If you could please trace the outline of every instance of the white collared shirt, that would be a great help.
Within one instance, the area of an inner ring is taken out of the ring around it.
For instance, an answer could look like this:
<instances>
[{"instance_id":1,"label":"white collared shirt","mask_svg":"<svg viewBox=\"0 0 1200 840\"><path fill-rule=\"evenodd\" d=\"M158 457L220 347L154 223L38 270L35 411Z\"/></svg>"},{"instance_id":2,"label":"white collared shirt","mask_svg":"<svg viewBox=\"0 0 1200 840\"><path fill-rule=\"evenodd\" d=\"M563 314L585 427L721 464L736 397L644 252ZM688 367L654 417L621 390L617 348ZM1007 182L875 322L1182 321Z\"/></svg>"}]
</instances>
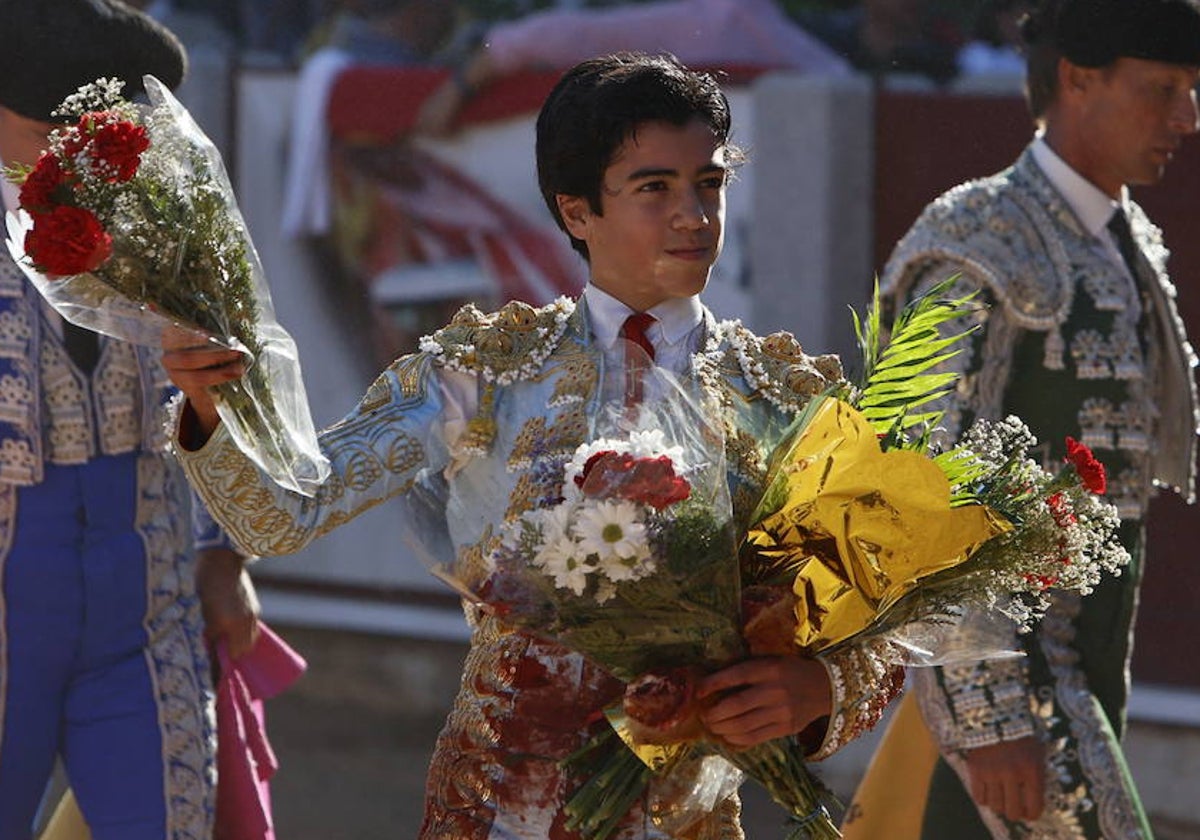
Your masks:
<instances>
[{"instance_id":1,"label":"white collared shirt","mask_svg":"<svg viewBox=\"0 0 1200 840\"><path fill-rule=\"evenodd\" d=\"M668 299L646 311L656 319L646 333L655 350L655 364L677 375L687 371L699 337L699 329L703 321L703 308L698 296L679 299ZM599 346L617 361L623 353L618 341L619 333L626 319L636 311L608 293L589 283L582 293L586 302L590 328Z\"/></svg>"},{"instance_id":2,"label":"white collared shirt","mask_svg":"<svg viewBox=\"0 0 1200 840\"><path fill-rule=\"evenodd\" d=\"M675 375L681 375L690 369L692 354L698 350L704 318L703 306L698 296L666 300L647 311L657 319L647 331L647 337L655 349L655 364ZM634 310L589 282L583 292L590 329L610 371L623 371L624 346L617 336L625 320ZM456 458L463 456L455 444L478 409L478 389L476 379L473 375L444 368L440 373L443 405L443 435L451 453Z\"/></svg>"},{"instance_id":3,"label":"white collared shirt","mask_svg":"<svg viewBox=\"0 0 1200 840\"><path fill-rule=\"evenodd\" d=\"M1128 190L1123 186L1119 198L1114 200L1076 171L1053 150L1040 134L1032 143L1032 153L1035 162L1055 188L1062 196L1087 232L1093 236L1106 258L1121 270L1132 281L1131 276L1114 237L1107 226L1115 211L1120 208L1128 216Z\"/></svg>"}]
</instances>

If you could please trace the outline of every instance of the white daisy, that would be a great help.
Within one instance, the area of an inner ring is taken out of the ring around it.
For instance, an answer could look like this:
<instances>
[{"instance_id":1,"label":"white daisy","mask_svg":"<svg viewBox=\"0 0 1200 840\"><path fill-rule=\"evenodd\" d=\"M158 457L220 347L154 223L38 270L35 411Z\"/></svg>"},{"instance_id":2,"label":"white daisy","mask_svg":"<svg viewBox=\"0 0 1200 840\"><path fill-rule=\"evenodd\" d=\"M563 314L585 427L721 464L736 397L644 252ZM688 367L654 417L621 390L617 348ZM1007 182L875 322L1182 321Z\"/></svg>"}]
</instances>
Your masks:
<instances>
[{"instance_id":1,"label":"white daisy","mask_svg":"<svg viewBox=\"0 0 1200 840\"><path fill-rule=\"evenodd\" d=\"M567 535L560 535L557 539L547 542L541 546L532 559L532 563L554 579L556 587L573 591L577 595L582 595L587 585L588 574L593 570L586 561L586 556L575 541Z\"/></svg>"},{"instance_id":2,"label":"white daisy","mask_svg":"<svg viewBox=\"0 0 1200 840\"><path fill-rule=\"evenodd\" d=\"M596 555L600 564L607 564L610 559L631 559L639 557L645 549L645 526L637 520L638 509L634 504L624 501L601 501L581 507L576 527L581 552Z\"/></svg>"}]
</instances>

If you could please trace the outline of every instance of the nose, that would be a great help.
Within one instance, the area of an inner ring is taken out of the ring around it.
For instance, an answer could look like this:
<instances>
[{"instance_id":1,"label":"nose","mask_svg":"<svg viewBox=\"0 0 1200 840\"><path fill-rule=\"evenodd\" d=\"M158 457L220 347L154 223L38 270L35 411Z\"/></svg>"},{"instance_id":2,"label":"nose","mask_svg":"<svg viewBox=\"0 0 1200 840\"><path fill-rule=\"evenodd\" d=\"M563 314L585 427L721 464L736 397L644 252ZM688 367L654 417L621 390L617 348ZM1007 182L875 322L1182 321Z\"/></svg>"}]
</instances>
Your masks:
<instances>
[{"instance_id":1,"label":"nose","mask_svg":"<svg viewBox=\"0 0 1200 840\"><path fill-rule=\"evenodd\" d=\"M676 224L680 227L686 229L698 229L709 225L709 213L699 189L692 188L684 191L676 215Z\"/></svg>"},{"instance_id":2,"label":"nose","mask_svg":"<svg viewBox=\"0 0 1200 840\"><path fill-rule=\"evenodd\" d=\"M1192 88L1186 92L1172 116L1174 127L1182 134L1192 134L1200 130L1200 110L1198 110L1196 89Z\"/></svg>"}]
</instances>

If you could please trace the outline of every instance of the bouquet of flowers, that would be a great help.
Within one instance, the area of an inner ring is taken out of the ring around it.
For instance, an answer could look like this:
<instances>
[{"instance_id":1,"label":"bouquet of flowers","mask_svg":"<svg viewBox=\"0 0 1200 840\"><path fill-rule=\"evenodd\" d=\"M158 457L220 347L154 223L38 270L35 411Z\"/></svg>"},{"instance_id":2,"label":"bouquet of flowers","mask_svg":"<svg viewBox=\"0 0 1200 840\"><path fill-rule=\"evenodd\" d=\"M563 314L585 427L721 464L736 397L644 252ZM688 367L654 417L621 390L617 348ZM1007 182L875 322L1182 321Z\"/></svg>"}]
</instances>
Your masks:
<instances>
[{"instance_id":1,"label":"bouquet of flowers","mask_svg":"<svg viewBox=\"0 0 1200 840\"><path fill-rule=\"evenodd\" d=\"M594 658L619 679L629 682L667 660L680 667L715 661L731 661L742 653L737 624L737 570L729 561L734 549L729 498L723 483L723 463L669 441L662 428L644 428L613 437L603 437L579 447L564 468L561 498L503 525L499 549L488 557L487 574L478 593L510 623L532 628Z\"/></svg>"},{"instance_id":2,"label":"bouquet of flowers","mask_svg":"<svg viewBox=\"0 0 1200 840\"><path fill-rule=\"evenodd\" d=\"M122 82L106 78L86 86L64 102L57 113L72 123L52 133L49 147L32 168L10 174L22 180L19 213L8 215L9 250L36 288L64 318L80 326L146 346L161 346L164 329L196 330L214 343L243 352L250 363L247 376L214 389L218 410L238 445L283 486L311 496L330 470L318 448L300 374L295 343L277 322L262 269L217 151L170 92L154 77L145 77L150 106L135 105L121 97Z\"/></svg>"},{"instance_id":3,"label":"bouquet of flowers","mask_svg":"<svg viewBox=\"0 0 1200 840\"><path fill-rule=\"evenodd\" d=\"M829 652L840 645L869 643L899 665L933 665L1011 655L1013 628L1025 629L1046 610L1051 587L1089 593L1105 574L1118 574L1130 557L1116 538L1120 522L1114 507L1098 498L1105 490L1104 470L1084 446L1068 438L1068 460L1054 473L1027 457L1036 440L1018 418L975 422L957 445L943 451L934 445L932 431L941 415L916 411L954 386L953 375L929 372L965 334L938 339L938 327L965 312L971 301L939 299L948 282L909 304L899 315L887 348L880 348L877 300L866 322L855 321L864 360L862 378L840 395L813 400L772 451L762 496L739 548L743 590L743 638L751 655ZM840 837L819 801L790 836L796 838ZM798 814L788 790L734 755L731 759L765 784L776 800Z\"/></svg>"}]
</instances>

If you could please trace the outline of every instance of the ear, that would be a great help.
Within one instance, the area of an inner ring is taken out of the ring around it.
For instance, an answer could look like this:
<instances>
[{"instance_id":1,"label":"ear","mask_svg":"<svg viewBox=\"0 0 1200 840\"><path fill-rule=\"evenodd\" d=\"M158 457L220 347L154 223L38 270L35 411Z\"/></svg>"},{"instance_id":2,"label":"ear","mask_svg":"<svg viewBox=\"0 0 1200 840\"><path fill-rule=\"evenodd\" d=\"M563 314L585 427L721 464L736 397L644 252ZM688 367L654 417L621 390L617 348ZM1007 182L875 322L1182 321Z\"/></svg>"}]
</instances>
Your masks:
<instances>
[{"instance_id":1,"label":"ear","mask_svg":"<svg viewBox=\"0 0 1200 840\"><path fill-rule=\"evenodd\" d=\"M1061 57L1058 64L1058 72L1059 94L1065 97L1076 97L1086 92L1093 82L1098 73L1096 69L1077 65Z\"/></svg>"},{"instance_id":2,"label":"ear","mask_svg":"<svg viewBox=\"0 0 1200 840\"><path fill-rule=\"evenodd\" d=\"M588 223L593 214L586 198L579 196L572 196L560 193L555 196L558 209L568 233L576 239L586 241L587 237Z\"/></svg>"}]
</instances>

